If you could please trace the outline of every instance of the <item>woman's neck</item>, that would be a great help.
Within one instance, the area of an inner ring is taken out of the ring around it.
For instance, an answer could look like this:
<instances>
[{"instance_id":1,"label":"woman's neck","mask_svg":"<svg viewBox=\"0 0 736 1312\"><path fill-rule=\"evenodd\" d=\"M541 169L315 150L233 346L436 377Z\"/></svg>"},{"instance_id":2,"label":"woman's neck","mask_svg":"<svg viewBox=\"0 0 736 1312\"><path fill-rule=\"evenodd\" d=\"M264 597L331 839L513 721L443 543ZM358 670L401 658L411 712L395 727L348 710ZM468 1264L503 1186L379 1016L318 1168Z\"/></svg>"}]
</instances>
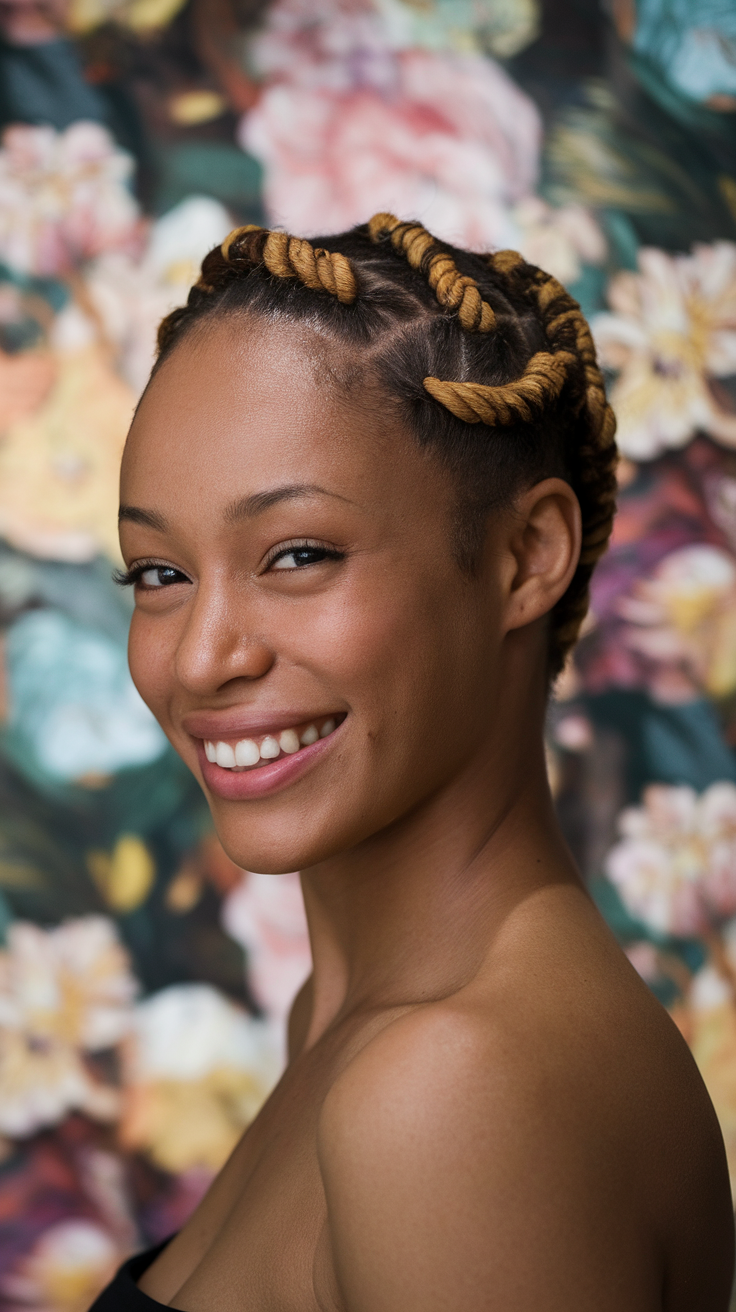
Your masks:
<instances>
[{"instance_id":1,"label":"woman's neck","mask_svg":"<svg viewBox=\"0 0 736 1312\"><path fill-rule=\"evenodd\" d=\"M538 726L517 723L517 732L499 751L500 736L457 777L412 812L362 844L303 873L302 878L314 963L311 1016L305 1046L312 1046L335 1019L360 1008L399 1006L448 995L470 981L481 967L498 928L518 904L542 886L579 879L557 824L546 775L542 736Z\"/></svg>"}]
</instances>

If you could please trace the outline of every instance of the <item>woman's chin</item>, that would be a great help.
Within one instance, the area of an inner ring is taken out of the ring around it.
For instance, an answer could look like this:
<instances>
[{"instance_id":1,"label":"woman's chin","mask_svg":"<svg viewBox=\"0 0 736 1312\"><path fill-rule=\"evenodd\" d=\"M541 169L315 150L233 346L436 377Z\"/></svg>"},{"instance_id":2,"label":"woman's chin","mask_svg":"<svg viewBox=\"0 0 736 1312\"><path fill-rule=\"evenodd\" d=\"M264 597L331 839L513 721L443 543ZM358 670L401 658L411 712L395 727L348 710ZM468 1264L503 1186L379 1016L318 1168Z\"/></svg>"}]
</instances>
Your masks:
<instances>
[{"instance_id":1,"label":"woman's chin","mask_svg":"<svg viewBox=\"0 0 736 1312\"><path fill-rule=\"evenodd\" d=\"M218 838L228 857L243 870L276 876L307 869L334 854L334 845L316 842L305 843L301 834L301 842L293 836L281 842L272 834L264 837L259 843L251 832L247 836L233 832L233 827L216 823L219 817L215 817Z\"/></svg>"}]
</instances>

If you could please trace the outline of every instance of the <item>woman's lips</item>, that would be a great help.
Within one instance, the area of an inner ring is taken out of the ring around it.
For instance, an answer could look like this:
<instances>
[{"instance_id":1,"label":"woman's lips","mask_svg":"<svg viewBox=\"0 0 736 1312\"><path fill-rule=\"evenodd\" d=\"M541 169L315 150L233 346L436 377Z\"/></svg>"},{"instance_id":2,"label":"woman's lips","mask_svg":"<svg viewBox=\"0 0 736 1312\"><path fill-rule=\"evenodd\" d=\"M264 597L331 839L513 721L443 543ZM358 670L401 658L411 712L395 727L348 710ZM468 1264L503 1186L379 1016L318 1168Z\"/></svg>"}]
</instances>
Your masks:
<instances>
[{"instance_id":1,"label":"woman's lips","mask_svg":"<svg viewBox=\"0 0 736 1312\"><path fill-rule=\"evenodd\" d=\"M258 736L261 740L217 741L194 738L202 776L208 789L225 800L242 800L270 795L293 783L327 752L346 717L322 716L279 734ZM254 759L253 752L241 751L245 743L256 749L260 746L259 760ZM254 762L248 766L237 764L241 760ZM217 756L229 764L218 764ZM294 735L295 742L288 737L290 733Z\"/></svg>"}]
</instances>

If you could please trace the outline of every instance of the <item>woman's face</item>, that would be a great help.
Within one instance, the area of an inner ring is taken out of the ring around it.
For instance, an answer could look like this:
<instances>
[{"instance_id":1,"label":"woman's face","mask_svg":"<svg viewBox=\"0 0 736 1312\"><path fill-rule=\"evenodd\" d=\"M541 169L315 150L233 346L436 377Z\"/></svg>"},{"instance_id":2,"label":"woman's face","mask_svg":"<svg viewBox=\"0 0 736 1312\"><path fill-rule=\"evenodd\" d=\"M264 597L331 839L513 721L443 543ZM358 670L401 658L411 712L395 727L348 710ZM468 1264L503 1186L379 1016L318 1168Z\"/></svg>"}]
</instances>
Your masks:
<instances>
[{"instance_id":1,"label":"woman's face","mask_svg":"<svg viewBox=\"0 0 736 1312\"><path fill-rule=\"evenodd\" d=\"M138 689L207 795L221 840L232 859L245 868L274 872L307 868L376 834L448 784L474 757L492 722L503 611L492 568L469 580L457 569L450 530L456 490L436 457L420 450L374 394L355 389L350 400L332 381L328 348L305 330L239 321L197 332L177 348L150 385L134 421L123 462L121 540L125 563L137 579L130 642L130 667Z\"/></svg>"}]
</instances>

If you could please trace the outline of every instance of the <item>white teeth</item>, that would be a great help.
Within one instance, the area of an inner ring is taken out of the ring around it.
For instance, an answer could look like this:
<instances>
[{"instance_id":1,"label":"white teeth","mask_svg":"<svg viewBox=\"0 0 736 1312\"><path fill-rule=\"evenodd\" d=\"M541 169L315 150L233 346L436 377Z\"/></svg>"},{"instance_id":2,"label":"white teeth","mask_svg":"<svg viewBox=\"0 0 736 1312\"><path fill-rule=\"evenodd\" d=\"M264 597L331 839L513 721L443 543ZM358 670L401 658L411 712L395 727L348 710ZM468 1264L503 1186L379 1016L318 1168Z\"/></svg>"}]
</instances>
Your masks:
<instances>
[{"instance_id":1,"label":"white teeth","mask_svg":"<svg viewBox=\"0 0 736 1312\"><path fill-rule=\"evenodd\" d=\"M281 753L290 754L296 753L301 746L308 746L330 735L336 728L335 718L328 718L319 731L314 723L306 727L300 735L293 729L287 729L281 732L278 738L268 734L259 745L254 739L244 739L237 742L234 748L227 742L204 740L204 749L207 760L225 769L249 767L256 765L260 759L269 760L277 758Z\"/></svg>"},{"instance_id":2,"label":"white teeth","mask_svg":"<svg viewBox=\"0 0 736 1312\"><path fill-rule=\"evenodd\" d=\"M237 766L242 767L255 765L260 758L260 751L258 745L254 740L249 739L239 740L235 747L235 762Z\"/></svg>"},{"instance_id":3,"label":"white teeth","mask_svg":"<svg viewBox=\"0 0 736 1312\"><path fill-rule=\"evenodd\" d=\"M222 768L233 768L236 764L235 753L233 749L229 744L222 742L218 742L215 749L216 753L215 758L217 764Z\"/></svg>"}]
</instances>

